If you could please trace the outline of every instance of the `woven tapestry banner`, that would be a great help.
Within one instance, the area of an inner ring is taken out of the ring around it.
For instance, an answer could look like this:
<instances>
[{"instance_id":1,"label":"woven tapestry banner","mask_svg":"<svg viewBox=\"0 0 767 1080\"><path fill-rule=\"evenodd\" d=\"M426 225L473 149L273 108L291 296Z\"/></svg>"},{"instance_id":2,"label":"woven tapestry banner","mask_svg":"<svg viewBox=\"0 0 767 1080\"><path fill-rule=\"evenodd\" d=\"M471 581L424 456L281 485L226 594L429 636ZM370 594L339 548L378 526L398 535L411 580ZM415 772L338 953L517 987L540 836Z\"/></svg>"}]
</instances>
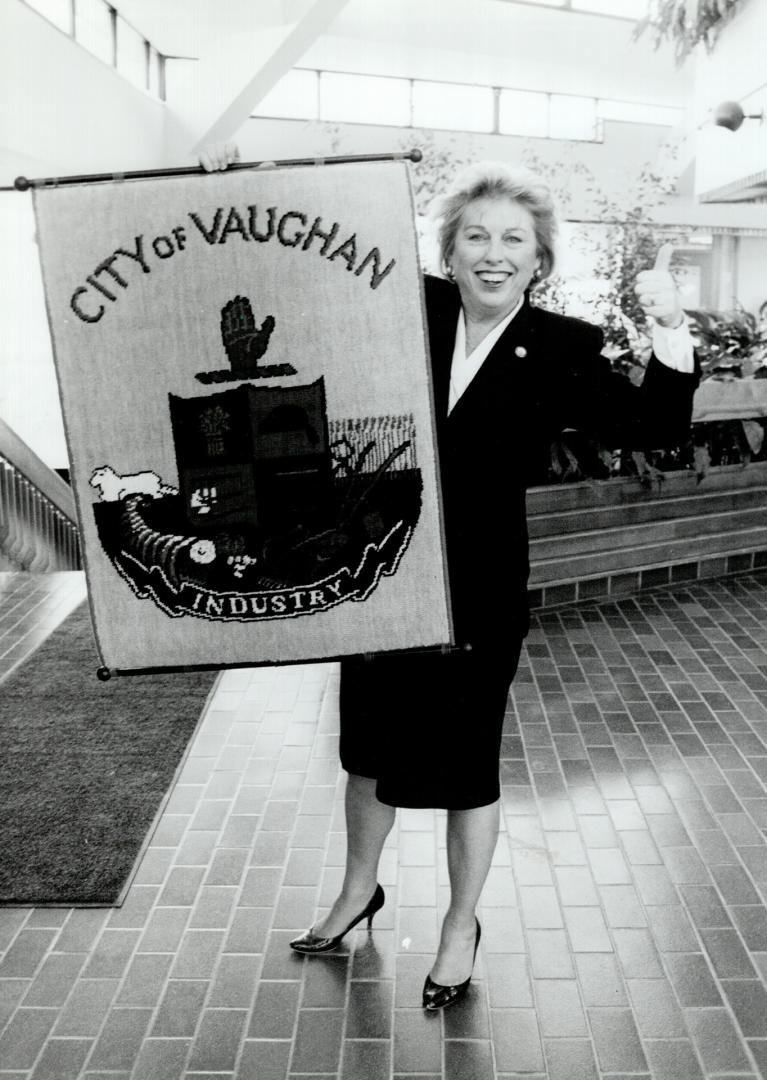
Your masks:
<instances>
[{"instance_id":1,"label":"woven tapestry banner","mask_svg":"<svg viewBox=\"0 0 767 1080\"><path fill-rule=\"evenodd\" d=\"M43 274L94 624L104 664L113 669L296 661L437 645L451 641L428 357L409 177L403 163L378 162L249 171L35 190L35 201Z\"/></svg>"}]
</instances>

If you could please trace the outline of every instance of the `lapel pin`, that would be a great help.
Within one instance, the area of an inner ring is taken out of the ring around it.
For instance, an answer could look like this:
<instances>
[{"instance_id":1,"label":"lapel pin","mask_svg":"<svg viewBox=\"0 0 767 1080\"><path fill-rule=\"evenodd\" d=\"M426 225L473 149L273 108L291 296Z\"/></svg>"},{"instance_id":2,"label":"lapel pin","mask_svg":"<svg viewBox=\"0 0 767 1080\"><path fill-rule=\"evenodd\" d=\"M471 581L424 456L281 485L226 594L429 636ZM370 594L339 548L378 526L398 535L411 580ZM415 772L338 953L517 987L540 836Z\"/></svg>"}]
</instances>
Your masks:
<instances>
[{"instance_id":1,"label":"lapel pin","mask_svg":"<svg viewBox=\"0 0 767 1080\"><path fill-rule=\"evenodd\" d=\"M516 356L520 358L523 358L527 356L527 349L523 346L520 345L516 346L514 351Z\"/></svg>"}]
</instances>

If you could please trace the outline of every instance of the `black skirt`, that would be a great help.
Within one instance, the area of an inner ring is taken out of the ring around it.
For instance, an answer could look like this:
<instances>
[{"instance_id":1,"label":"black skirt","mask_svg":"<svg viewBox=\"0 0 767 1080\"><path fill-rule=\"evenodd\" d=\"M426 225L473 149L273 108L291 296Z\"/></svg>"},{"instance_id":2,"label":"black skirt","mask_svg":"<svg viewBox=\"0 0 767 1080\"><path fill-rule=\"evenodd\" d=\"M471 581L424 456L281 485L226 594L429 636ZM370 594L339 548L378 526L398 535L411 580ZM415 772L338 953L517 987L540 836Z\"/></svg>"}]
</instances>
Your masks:
<instances>
[{"instance_id":1,"label":"black skirt","mask_svg":"<svg viewBox=\"0 0 767 1080\"><path fill-rule=\"evenodd\" d=\"M430 652L343 659L341 666L340 724L340 755L342 767L350 773L377 780L376 796L384 804L400 807L464 810L491 804L500 797L499 762L502 731L509 688L517 668L522 637L477 645L470 651Z\"/></svg>"}]
</instances>

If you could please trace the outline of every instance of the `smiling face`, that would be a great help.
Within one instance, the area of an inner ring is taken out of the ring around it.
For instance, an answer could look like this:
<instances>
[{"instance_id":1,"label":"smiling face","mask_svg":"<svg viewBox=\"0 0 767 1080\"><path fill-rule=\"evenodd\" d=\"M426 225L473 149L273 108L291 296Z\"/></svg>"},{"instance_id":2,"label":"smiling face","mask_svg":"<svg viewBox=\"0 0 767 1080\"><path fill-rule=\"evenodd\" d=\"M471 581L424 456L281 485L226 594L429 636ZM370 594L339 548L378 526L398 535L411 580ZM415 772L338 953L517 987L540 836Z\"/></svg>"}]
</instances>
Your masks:
<instances>
[{"instance_id":1,"label":"smiling face","mask_svg":"<svg viewBox=\"0 0 767 1080\"><path fill-rule=\"evenodd\" d=\"M452 251L449 259L467 317L477 320L500 322L516 305L527 288L540 261L533 217L528 209L512 199L483 197L468 203L461 215Z\"/></svg>"}]
</instances>

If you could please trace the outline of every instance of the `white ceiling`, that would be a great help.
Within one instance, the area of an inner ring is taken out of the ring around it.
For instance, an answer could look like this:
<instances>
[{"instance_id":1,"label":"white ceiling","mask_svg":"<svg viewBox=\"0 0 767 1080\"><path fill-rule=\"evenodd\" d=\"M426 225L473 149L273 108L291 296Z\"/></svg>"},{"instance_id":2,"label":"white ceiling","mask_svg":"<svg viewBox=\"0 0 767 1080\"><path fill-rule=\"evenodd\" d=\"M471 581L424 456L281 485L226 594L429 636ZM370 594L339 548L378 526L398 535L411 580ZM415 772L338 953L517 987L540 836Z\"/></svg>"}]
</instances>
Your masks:
<instances>
[{"instance_id":1,"label":"white ceiling","mask_svg":"<svg viewBox=\"0 0 767 1080\"><path fill-rule=\"evenodd\" d=\"M380 72L390 64L399 72L405 63L413 69L410 74L428 77L429 63L439 55L450 56L456 81L498 81L498 69L521 71L532 87L530 74L538 64L549 82L559 68L568 85L561 87L573 93L574 70L589 83L588 91L616 97L616 85L625 74L629 85L642 85L646 91L640 99L681 106L690 94L692 70L676 70L669 52L655 53L647 36L632 44L633 24L627 20L573 12L505 0L349 0L323 36L307 52L301 62L329 66L331 57L347 70ZM114 0L119 11L165 54L195 56L203 60L214 53L220 55L223 42L235 40L240 48L250 38L257 55L260 36L287 27L315 4L318 0ZM600 78L610 84L600 89ZM483 63L489 74L482 79ZM510 85L522 85L517 77ZM637 93L625 94L636 101Z\"/></svg>"}]
</instances>

